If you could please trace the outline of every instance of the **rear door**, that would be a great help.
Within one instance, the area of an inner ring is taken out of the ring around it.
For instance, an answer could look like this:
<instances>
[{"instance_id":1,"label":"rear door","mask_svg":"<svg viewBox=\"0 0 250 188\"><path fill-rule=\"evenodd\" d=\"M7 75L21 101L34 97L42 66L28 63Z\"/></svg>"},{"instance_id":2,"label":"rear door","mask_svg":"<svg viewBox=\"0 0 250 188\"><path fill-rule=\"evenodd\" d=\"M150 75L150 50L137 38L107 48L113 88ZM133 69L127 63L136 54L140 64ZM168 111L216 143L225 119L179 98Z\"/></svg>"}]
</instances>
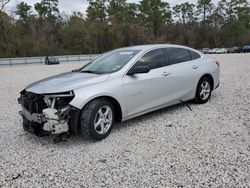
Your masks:
<instances>
[{"instance_id":1,"label":"rear door","mask_svg":"<svg viewBox=\"0 0 250 188\"><path fill-rule=\"evenodd\" d=\"M173 98L173 100L178 102L180 101L184 101L192 99L194 97L196 89L197 81L199 79L200 73L199 69L200 63L200 58L201 56L197 53L193 51L183 48L170 47L165 49L165 52L171 65L169 67L169 72L171 72L173 80L172 81L174 93Z\"/></svg>"},{"instance_id":2,"label":"rear door","mask_svg":"<svg viewBox=\"0 0 250 188\"><path fill-rule=\"evenodd\" d=\"M171 101L172 100L171 96L172 92L171 86L172 84L168 77L168 72L166 72L166 68L167 64L166 59L164 52L164 49L154 49L141 57L132 67L132 69L137 66L145 65L150 67L150 72L144 74L126 75L123 79L125 87L128 116L132 116L138 114L152 110Z\"/></svg>"}]
</instances>

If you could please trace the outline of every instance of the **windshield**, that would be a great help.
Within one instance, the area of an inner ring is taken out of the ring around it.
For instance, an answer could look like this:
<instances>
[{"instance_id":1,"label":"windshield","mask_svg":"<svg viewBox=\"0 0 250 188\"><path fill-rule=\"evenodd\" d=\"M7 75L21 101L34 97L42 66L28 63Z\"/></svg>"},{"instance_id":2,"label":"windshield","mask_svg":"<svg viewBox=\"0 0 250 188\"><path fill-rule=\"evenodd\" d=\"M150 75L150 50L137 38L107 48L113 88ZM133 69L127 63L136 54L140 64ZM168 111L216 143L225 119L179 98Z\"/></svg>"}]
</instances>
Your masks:
<instances>
[{"instance_id":1,"label":"windshield","mask_svg":"<svg viewBox=\"0 0 250 188\"><path fill-rule=\"evenodd\" d=\"M90 72L98 74L103 74L112 73L117 71L124 67L139 51L140 50L114 50L109 52L108 52L95 59L86 65L81 69L79 70L82 72Z\"/></svg>"}]
</instances>

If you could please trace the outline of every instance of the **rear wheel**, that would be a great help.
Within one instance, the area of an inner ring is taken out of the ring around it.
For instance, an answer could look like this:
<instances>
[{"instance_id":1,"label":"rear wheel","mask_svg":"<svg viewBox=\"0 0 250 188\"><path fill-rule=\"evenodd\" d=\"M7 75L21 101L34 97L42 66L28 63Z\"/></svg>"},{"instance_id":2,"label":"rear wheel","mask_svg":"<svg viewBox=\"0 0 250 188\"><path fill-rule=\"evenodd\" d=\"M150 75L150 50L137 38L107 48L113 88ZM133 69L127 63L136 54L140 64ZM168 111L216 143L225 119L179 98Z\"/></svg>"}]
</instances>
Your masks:
<instances>
[{"instance_id":1,"label":"rear wheel","mask_svg":"<svg viewBox=\"0 0 250 188\"><path fill-rule=\"evenodd\" d=\"M112 103L105 99L99 98L101 99L96 99L87 104L83 109L81 113L80 122L80 130L83 135L88 135L92 137L92 138L96 140L100 140L106 138L110 133L111 132L114 120L114 110Z\"/></svg>"},{"instance_id":2,"label":"rear wheel","mask_svg":"<svg viewBox=\"0 0 250 188\"><path fill-rule=\"evenodd\" d=\"M197 103L202 104L206 103L209 99L211 95L212 90L212 86L211 81L209 78L205 77L203 77L199 82L197 88L195 100Z\"/></svg>"}]
</instances>

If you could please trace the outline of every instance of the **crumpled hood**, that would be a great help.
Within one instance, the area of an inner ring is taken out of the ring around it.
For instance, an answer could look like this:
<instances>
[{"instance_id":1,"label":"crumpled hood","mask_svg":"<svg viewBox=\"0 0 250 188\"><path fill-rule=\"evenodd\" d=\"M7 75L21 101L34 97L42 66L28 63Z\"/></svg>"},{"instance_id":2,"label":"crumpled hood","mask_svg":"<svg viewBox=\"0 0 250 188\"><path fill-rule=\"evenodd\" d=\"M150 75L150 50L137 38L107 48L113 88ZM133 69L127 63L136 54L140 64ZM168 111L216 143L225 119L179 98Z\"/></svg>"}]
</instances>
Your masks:
<instances>
[{"instance_id":1,"label":"crumpled hood","mask_svg":"<svg viewBox=\"0 0 250 188\"><path fill-rule=\"evenodd\" d=\"M50 77L36 82L31 84L26 87L26 91L35 93L40 94L45 94L54 93L65 92L79 88L85 87L88 86L99 83L104 82L108 79L109 75L109 74L102 75L86 73L76 72L68 72Z\"/></svg>"}]
</instances>

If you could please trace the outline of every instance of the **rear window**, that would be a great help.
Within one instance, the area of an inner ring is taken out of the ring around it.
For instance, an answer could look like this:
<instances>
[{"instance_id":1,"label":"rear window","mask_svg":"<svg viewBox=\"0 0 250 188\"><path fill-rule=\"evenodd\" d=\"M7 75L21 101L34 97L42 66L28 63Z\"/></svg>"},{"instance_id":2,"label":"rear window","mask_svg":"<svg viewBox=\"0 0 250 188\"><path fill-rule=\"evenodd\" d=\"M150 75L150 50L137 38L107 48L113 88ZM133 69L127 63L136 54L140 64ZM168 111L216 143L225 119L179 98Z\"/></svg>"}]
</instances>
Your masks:
<instances>
[{"instance_id":1,"label":"rear window","mask_svg":"<svg viewBox=\"0 0 250 188\"><path fill-rule=\"evenodd\" d=\"M170 63L171 64L175 64L184 62L192 60L191 56L189 52L189 50L181 48L167 48L166 51L167 49L167 53Z\"/></svg>"},{"instance_id":2,"label":"rear window","mask_svg":"<svg viewBox=\"0 0 250 188\"><path fill-rule=\"evenodd\" d=\"M191 56L192 60L194 60L200 58L201 56L197 53L191 50L189 50L189 52Z\"/></svg>"}]
</instances>

